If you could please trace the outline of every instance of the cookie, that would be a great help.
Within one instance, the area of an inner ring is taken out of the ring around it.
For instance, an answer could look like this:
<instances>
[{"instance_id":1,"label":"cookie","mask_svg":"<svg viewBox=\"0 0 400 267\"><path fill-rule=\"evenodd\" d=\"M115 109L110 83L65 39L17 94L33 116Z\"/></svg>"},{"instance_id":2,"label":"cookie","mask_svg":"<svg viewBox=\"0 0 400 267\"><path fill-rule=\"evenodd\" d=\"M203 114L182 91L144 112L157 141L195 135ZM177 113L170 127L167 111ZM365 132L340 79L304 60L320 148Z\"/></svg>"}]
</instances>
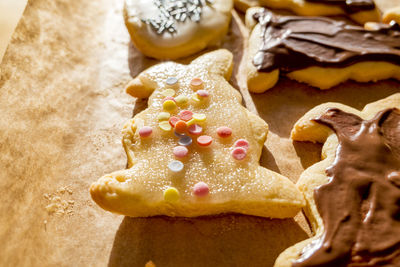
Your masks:
<instances>
[{"instance_id":1,"label":"cookie","mask_svg":"<svg viewBox=\"0 0 400 267\"><path fill-rule=\"evenodd\" d=\"M307 204L305 212L316 235L282 252L276 261L276 266L399 266L400 262L400 94L396 94L368 105L362 111L337 103L328 103L317 106L304 115L295 125L292 131L292 139L298 141L307 141L324 143L322 151L322 160L304 171L296 185L304 193Z\"/></svg>"},{"instance_id":2,"label":"cookie","mask_svg":"<svg viewBox=\"0 0 400 267\"><path fill-rule=\"evenodd\" d=\"M257 22L252 31L249 42L249 54L246 65L247 83L250 91L258 93L264 92L275 85L279 78L280 74L321 89L328 89L340 83L350 79L360 82L374 81L391 78L400 79L400 25L393 22L390 24L368 23L369 29L322 17L281 16L273 13L266 9L254 8L249 10L246 16L246 23L251 27Z\"/></svg>"},{"instance_id":3,"label":"cookie","mask_svg":"<svg viewBox=\"0 0 400 267\"><path fill-rule=\"evenodd\" d=\"M373 0L365 0L361 1L355 0L352 1L340 0L331 1L333 0L235 0L235 8L236 8L244 12L251 7L261 6L274 9L284 9L289 10L298 15L305 16L334 16L343 15L348 17L358 23L363 24L367 22L377 22L381 20L381 15Z\"/></svg>"},{"instance_id":4,"label":"cookie","mask_svg":"<svg viewBox=\"0 0 400 267\"><path fill-rule=\"evenodd\" d=\"M259 161L263 145L267 137L268 127L264 121L241 105L241 95L227 81L231 75L233 55L228 50L216 50L197 58L188 65L183 65L171 62L162 63L145 70L129 83L126 91L133 96L141 98L149 97L148 108L138 114L123 127L123 143L128 159L128 169L107 174L91 185L90 192L93 200L105 210L130 216L147 216L160 215L189 217L230 212L269 217L282 218L294 216L304 204L302 195L288 178L260 166Z\"/></svg>"},{"instance_id":5,"label":"cookie","mask_svg":"<svg viewBox=\"0 0 400 267\"><path fill-rule=\"evenodd\" d=\"M187 56L200 51L209 46L217 45L227 33L231 18L231 11L233 7L233 0L200 0L196 1L184 0L125 0L124 13L125 23L134 44L144 55L159 59L174 59Z\"/></svg>"}]
</instances>

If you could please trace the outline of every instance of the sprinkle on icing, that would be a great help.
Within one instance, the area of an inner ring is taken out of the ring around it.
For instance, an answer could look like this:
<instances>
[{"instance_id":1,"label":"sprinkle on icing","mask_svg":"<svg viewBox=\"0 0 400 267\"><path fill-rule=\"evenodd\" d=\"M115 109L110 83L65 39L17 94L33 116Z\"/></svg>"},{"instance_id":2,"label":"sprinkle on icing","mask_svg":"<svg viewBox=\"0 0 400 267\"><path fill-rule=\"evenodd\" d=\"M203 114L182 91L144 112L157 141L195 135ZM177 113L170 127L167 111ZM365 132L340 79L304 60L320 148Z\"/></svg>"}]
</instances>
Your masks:
<instances>
[{"instance_id":1,"label":"sprinkle on icing","mask_svg":"<svg viewBox=\"0 0 400 267\"><path fill-rule=\"evenodd\" d=\"M231 136L232 132L231 128L224 126L217 128L217 133L219 137L223 138L227 138L227 137Z\"/></svg>"},{"instance_id":2,"label":"sprinkle on icing","mask_svg":"<svg viewBox=\"0 0 400 267\"><path fill-rule=\"evenodd\" d=\"M197 78L195 78L191 80L190 85L192 89L197 90L202 89L204 88L204 84L202 80L203 79Z\"/></svg>"},{"instance_id":3,"label":"sprinkle on icing","mask_svg":"<svg viewBox=\"0 0 400 267\"><path fill-rule=\"evenodd\" d=\"M245 149L246 150L248 150L249 146L249 142L247 140L243 139L239 139L234 143L234 147L241 147Z\"/></svg>"},{"instance_id":4,"label":"sprinkle on icing","mask_svg":"<svg viewBox=\"0 0 400 267\"><path fill-rule=\"evenodd\" d=\"M201 134L203 130L201 126L197 124L193 124L188 127L188 132L193 135L199 135Z\"/></svg>"},{"instance_id":5,"label":"sprinkle on icing","mask_svg":"<svg viewBox=\"0 0 400 267\"><path fill-rule=\"evenodd\" d=\"M201 100L198 94L194 93L193 93L191 97L191 100L197 103L199 103Z\"/></svg>"},{"instance_id":6,"label":"sprinkle on icing","mask_svg":"<svg viewBox=\"0 0 400 267\"><path fill-rule=\"evenodd\" d=\"M139 133L140 137L145 138L145 137L149 137L152 133L153 129L152 131L152 127L148 126L143 126L140 130L139 128Z\"/></svg>"},{"instance_id":7,"label":"sprinkle on icing","mask_svg":"<svg viewBox=\"0 0 400 267\"><path fill-rule=\"evenodd\" d=\"M156 33L161 35L165 32L174 33L177 31L176 23L184 22L188 19L194 22L199 22L201 18L202 13L204 6L212 4L212 0L153 0L153 3L159 10L158 18L142 19L142 23L143 22L150 26Z\"/></svg>"},{"instance_id":8,"label":"sprinkle on icing","mask_svg":"<svg viewBox=\"0 0 400 267\"><path fill-rule=\"evenodd\" d=\"M180 196L179 191L174 187L168 187L168 188L164 190L163 194L165 202L166 201L171 202L175 202L179 200Z\"/></svg>"},{"instance_id":9,"label":"sprinkle on icing","mask_svg":"<svg viewBox=\"0 0 400 267\"><path fill-rule=\"evenodd\" d=\"M166 97L173 97L175 94L175 90L171 89L167 89L163 91L162 90L161 94Z\"/></svg>"},{"instance_id":10,"label":"sprinkle on icing","mask_svg":"<svg viewBox=\"0 0 400 267\"><path fill-rule=\"evenodd\" d=\"M166 112L160 112L157 117L158 121L164 121L169 119L170 117L170 113Z\"/></svg>"},{"instance_id":11,"label":"sprinkle on icing","mask_svg":"<svg viewBox=\"0 0 400 267\"><path fill-rule=\"evenodd\" d=\"M204 122L206 120L206 116L205 114L195 113L193 115L193 119L197 122Z\"/></svg>"},{"instance_id":12,"label":"sprinkle on icing","mask_svg":"<svg viewBox=\"0 0 400 267\"><path fill-rule=\"evenodd\" d=\"M172 161L168 164L168 168L173 172L178 172L182 171L184 166L182 162L178 160L174 160Z\"/></svg>"},{"instance_id":13,"label":"sprinkle on icing","mask_svg":"<svg viewBox=\"0 0 400 267\"><path fill-rule=\"evenodd\" d=\"M204 98L208 97L209 96L209 92L206 90L199 90L196 92L199 97Z\"/></svg>"},{"instance_id":14,"label":"sprinkle on icing","mask_svg":"<svg viewBox=\"0 0 400 267\"><path fill-rule=\"evenodd\" d=\"M172 127L169 123L168 121L161 121L159 124L159 128L164 131L171 131Z\"/></svg>"},{"instance_id":15,"label":"sprinkle on icing","mask_svg":"<svg viewBox=\"0 0 400 267\"><path fill-rule=\"evenodd\" d=\"M179 139L178 144L184 146L188 146L192 144L192 138L189 136L183 135L185 136L183 136Z\"/></svg>"},{"instance_id":16,"label":"sprinkle on icing","mask_svg":"<svg viewBox=\"0 0 400 267\"><path fill-rule=\"evenodd\" d=\"M174 85L178 83L178 79L175 77L168 77L165 82L166 82L166 84L170 86Z\"/></svg>"},{"instance_id":17,"label":"sprinkle on icing","mask_svg":"<svg viewBox=\"0 0 400 267\"><path fill-rule=\"evenodd\" d=\"M179 117L173 116L169 118L169 124L173 127L175 127L176 123L181 119L177 118Z\"/></svg>"},{"instance_id":18,"label":"sprinkle on icing","mask_svg":"<svg viewBox=\"0 0 400 267\"><path fill-rule=\"evenodd\" d=\"M212 137L207 135L202 135L197 138L197 142L200 146L204 146L205 147L211 145L212 141Z\"/></svg>"},{"instance_id":19,"label":"sprinkle on icing","mask_svg":"<svg viewBox=\"0 0 400 267\"><path fill-rule=\"evenodd\" d=\"M179 114L180 119L186 121L187 121L191 120L193 116L193 112L192 112L188 110L182 110Z\"/></svg>"},{"instance_id":20,"label":"sprinkle on icing","mask_svg":"<svg viewBox=\"0 0 400 267\"><path fill-rule=\"evenodd\" d=\"M245 148L241 147L235 147L232 152L232 156L235 160L239 160L239 161L244 159L247 155L247 150Z\"/></svg>"},{"instance_id":21,"label":"sprinkle on icing","mask_svg":"<svg viewBox=\"0 0 400 267\"><path fill-rule=\"evenodd\" d=\"M176 103L174 102L176 101L171 100L168 100L164 101L163 105L163 109L170 112L170 111L174 111L177 107Z\"/></svg>"},{"instance_id":22,"label":"sprinkle on icing","mask_svg":"<svg viewBox=\"0 0 400 267\"><path fill-rule=\"evenodd\" d=\"M176 122L175 127L175 131L178 133L185 133L187 129L187 125L185 121L181 120L180 120Z\"/></svg>"},{"instance_id":23,"label":"sprinkle on icing","mask_svg":"<svg viewBox=\"0 0 400 267\"><path fill-rule=\"evenodd\" d=\"M183 158L187 156L189 151L188 150L185 146L177 146L173 148L173 153L176 158Z\"/></svg>"},{"instance_id":24,"label":"sprinkle on icing","mask_svg":"<svg viewBox=\"0 0 400 267\"><path fill-rule=\"evenodd\" d=\"M177 105L181 106L185 105L188 101L188 97L183 95L178 95L175 99L175 100L177 104Z\"/></svg>"},{"instance_id":25,"label":"sprinkle on icing","mask_svg":"<svg viewBox=\"0 0 400 267\"><path fill-rule=\"evenodd\" d=\"M199 197L203 197L209 194L209 188L207 184L203 182L198 182L200 183L195 184L193 188L193 192L195 196Z\"/></svg>"}]
</instances>

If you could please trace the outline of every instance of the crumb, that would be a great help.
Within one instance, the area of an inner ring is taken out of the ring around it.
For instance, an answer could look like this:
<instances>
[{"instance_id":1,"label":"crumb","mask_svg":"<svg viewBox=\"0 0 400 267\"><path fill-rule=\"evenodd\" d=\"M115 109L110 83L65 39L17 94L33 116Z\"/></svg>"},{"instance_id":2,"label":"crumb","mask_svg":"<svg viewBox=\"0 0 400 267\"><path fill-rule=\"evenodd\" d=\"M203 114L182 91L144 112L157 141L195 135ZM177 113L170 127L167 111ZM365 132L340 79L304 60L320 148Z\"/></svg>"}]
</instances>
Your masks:
<instances>
[{"instance_id":1,"label":"crumb","mask_svg":"<svg viewBox=\"0 0 400 267\"><path fill-rule=\"evenodd\" d=\"M71 215L74 213L73 209L75 202L74 200L68 199L67 200L68 196L64 196L67 191L71 196L72 194L72 190L65 186L58 189L57 189L55 193L47 193L43 194L43 196L48 202L45 208L49 215L53 215L62 216L66 214Z\"/></svg>"},{"instance_id":2,"label":"crumb","mask_svg":"<svg viewBox=\"0 0 400 267\"><path fill-rule=\"evenodd\" d=\"M145 267L156 267L156 266L152 261L148 261L145 265Z\"/></svg>"}]
</instances>

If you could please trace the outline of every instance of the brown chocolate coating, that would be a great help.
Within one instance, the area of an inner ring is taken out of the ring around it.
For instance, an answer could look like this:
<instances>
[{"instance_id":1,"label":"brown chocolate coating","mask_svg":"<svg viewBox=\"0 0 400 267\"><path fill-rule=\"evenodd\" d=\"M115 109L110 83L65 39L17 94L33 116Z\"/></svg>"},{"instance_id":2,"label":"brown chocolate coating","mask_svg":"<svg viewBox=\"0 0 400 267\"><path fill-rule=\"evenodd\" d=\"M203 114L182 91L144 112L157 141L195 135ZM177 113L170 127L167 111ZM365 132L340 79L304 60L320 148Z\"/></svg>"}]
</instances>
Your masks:
<instances>
[{"instance_id":1,"label":"brown chocolate coating","mask_svg":"<svg viewBox=\"0 0 400 267\"><path fill-rule=\"evenodd\" d=\"M346 13L350 14L362 11L371 10L375 8L375 5L373 0L306 0L306 2L318 3L323 4L338 6L342 8Z\"/></svg>"},{"instance_id":2,"label":"brown chocolate coating","mask_svg":"<svg viewBox=\"0 0 400 267\"><path fill-rule=\"evenodd\" d=\"M325 171L329 177L329 182L315 189L314 196L318 211L324 222L324 234L305 248L301 257L293 263L293 267L318 266L400 266L400 119L400 111L396 109L387 109L380 112L371 120L365 121L356 115L344 112L338 109L331 109L315 121L327 126L336 132L339 142L334 163Z\"/></svg>"},{"instance_id":3,"label":"brown chocolate coating","mask_svg":"<svg viewBox=\"0 0 400 267\"><path fill-rule=\"evenodd\" d=\"M269 72L273 70L278 69L283 72L289 72L313 66L332 67L345 67L363 61L383 61L395 64L400 66L400 26L393 22L389 25L380 23L376 30L367 30L359 26L355 26L328 18L318 17L282 16L274 14L266 9L255 14L254 17L261 25L262 39L262 44L260 49L253 58L253 63L259 71Z\"/></svg>"}]
</instances>

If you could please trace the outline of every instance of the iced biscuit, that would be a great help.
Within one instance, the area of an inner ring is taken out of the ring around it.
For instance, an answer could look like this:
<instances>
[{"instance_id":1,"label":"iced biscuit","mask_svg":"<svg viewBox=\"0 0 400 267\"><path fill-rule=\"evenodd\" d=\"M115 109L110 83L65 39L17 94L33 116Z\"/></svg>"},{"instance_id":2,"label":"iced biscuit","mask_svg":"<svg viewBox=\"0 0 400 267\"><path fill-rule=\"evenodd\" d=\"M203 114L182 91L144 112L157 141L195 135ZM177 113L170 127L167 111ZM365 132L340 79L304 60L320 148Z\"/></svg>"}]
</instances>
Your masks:
<instances>
[{"instance_id":1,"label":"iced biscuit","mask_svg":"<svg viewBox=\"0 0 400 267\"><path fill-rule=\"evenodd\" d=\"M90 192L96 203L106 210L130 216L147 216L160 215L189 217L232 212L267 217L282 218L294 216L304 204L303 197L289 179L260 166L259 161L268 130L267 124L260 118L246 109L241 104L241 96L227 81L231 75L233 55L227 50L219 50L205 54L188 65L183 65L171 62L162 63L144 71L129 84L127 92L136 97L142 98L149 97L148 108L138 114L123 127L123 143L128 159L128 169L107 174L91 185Z\"/></svg>"},{"instance_id":2,"label":"iced biscuit","mask_svg":"<svg viewBox=\"0 0 400 267\"><path fill-rule=\"evenodd\" d=\"M381 20L381 16L373 0L364 0L362 1L356 0L282 0L235 0L234 4L236 8L244 12L250 7L261 6L274 9L284 9L289 10L298 15L305 16L333 16L344 15L361 24L372 21L377 22Z\"/></svg>"},{"instance_id":3,"label":"iced biscuit","mask_svg":"<svg viewBox=\"0 0 400 267\"><path fill-rule=\"evenodd\" d=\"M249 10L246 16L246 23L251 26L258 22L253 28L249 42L249 55L247 61L247 81L249 90L258 93L264 92L275 85L281 74L293 79L323 89L328 89L340 83L350 79L360 82L374 81L391 78L400 79L400 26L394 22L390 24L383 24L375 23L373 29L367 29L322 17L279 16L265 9L255 8Z\"/></svg>"},{"instance_id":4,"label":"iced biscuit","mask_svg":"<svg viewBox=\"0 0 400 267\"><path fill-rule=\"evenodd\" d=\"M305 212L316 235L286 250L276 259L275 267L291 266L295 267L306 266L399 266L400 262L400 100L400 94L396 94L368 105L362 111L337 103L327 103L316 107L304 115L295 125L292 131L292 139L298 141L323 142L322 160L304 171L296 185L304 193L307 204Z\"/></svg>"},{"instance_id":5,"label":"iced biscuit","mask_svg":"<svg viewBox=\"0 0 400 267\"><path fill-rule=\"evenodd\" d=\"M227 33L231 18L231 11L233 7L233 0L198 0L194 1L188 0L125 0L124 15L127 28L134 44L144 55L159 59L174 59L187 56L200 51L209 46L217 45Z\"/></svg>"}]
</instances>

